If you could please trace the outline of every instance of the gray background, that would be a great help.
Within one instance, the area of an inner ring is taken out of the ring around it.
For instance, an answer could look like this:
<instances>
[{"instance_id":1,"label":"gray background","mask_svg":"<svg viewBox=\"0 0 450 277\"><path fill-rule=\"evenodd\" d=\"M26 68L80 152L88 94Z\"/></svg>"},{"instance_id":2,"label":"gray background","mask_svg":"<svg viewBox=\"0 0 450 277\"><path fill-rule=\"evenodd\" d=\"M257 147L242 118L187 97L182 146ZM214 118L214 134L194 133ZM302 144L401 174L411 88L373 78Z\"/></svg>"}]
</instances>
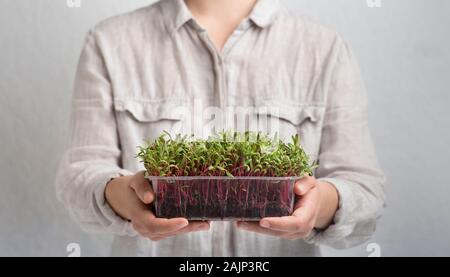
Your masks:
<instances>
[{"instance_id":1,"label":"gray background","mask_svg":"<svg viewBox=\"0 0 450 277\"><path fill-rule=\"evenodd\" d=\"M388 178L389 206L372 241L379 244L382 256L409 255L450 255L450 188L447 182L450 178L450 130L449 126L450 46L449 20L450 0L382 0L383 8L368 8L366 0L284 0L285 4L295 10L339 31L354 48L364 75L369 93L371 128L382 165ZM101 19L148 4L153 1L139 0L83 0L81 8L68 8L65 0L0 0L0 239L0 256L10 255L27 256L66 256L66 245L71 242L79 242L83 256L104 256L109 254L110 236L85 234L70 219L60 203L56 201L53 186L53 180L58 161L64 149L68 124L70 97L74 74L80 50L87 30ZM346 255L367 256L366 245L345 251L325 250L325 255Z\"/></svg>"}]
</instances>

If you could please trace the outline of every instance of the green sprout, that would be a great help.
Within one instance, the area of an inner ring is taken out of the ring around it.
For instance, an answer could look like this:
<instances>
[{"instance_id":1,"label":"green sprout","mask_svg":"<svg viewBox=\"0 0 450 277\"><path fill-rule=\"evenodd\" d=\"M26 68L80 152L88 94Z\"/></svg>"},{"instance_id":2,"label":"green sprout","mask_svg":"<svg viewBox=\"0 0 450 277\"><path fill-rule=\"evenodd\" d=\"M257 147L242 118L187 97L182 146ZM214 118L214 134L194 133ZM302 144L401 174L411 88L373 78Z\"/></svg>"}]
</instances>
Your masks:
<instances>
[{"instance_id":1,"label":"green sprout","mask_svg":"<svg viewBox=\"0 0 450 277\"><path fill-rule=\"evenodd\" d=\"M189 136L177 135L173 137L165 131L160 137L144 146L139 148L139 152L137 156L144 165L148 175L153 176L247 176L282 177L286 177L312 175L316 165L311 163L308 156L300 145L300 139L298 135L292 137L291 142L285 143L279 138L258 132L247 132L243 133L233 132L222 132L213 136L206 140L196 140Z\"/></svg>"}]
</instances>

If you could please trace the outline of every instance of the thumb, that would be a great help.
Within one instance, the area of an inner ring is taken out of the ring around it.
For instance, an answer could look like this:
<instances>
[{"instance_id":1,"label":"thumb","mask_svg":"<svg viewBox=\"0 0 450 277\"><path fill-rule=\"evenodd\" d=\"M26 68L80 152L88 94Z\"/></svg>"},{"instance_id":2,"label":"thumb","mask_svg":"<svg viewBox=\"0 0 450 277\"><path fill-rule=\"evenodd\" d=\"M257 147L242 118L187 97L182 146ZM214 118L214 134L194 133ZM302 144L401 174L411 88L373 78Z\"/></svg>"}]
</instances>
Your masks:
<instances>
[{"instance_id":1,"label":"thumb","mask_svg":"<svg viewBox=\"0 0 450 277\"><path fill-rule=\"evenodd\" d=\"M129 186L133 189L140 200L145 204L150 204L154 199L154 194L152 188L150 184L145 178L144 172L143 171L138 173L130 180Z\"/></svg>"},{"instance_id":2,"label":"thumb","mask_svg":"<svg viewBox=\"0 0 450 277\"><path fill-rule=\"evenodd\" d=\"M308 193L311 189L315 187L316 183L316 179L315 178L310 176L306 176L297 182L296 183L294 187L294 193L299 196L303 196Z\"/></svg>"}]
</instances>

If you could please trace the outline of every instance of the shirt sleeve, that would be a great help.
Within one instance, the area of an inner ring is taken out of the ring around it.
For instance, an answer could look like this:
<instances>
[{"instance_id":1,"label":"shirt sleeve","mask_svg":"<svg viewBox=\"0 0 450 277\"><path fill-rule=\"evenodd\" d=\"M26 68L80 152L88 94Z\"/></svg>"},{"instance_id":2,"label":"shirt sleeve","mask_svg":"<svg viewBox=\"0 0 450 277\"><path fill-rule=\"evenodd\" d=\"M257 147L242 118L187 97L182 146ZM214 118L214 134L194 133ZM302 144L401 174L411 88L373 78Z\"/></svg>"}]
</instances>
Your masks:
<instances>
[{"instance_id":1,"label":"shirt sleeve","mask_svg":"<svg viewBox=\"0 0 450 277\"><path fill-rule=\"evenodd\" d=\"M80 59L76 75L72 109L69 148L60 162L55 184L58 199L66 206L72 216L85 231L99 232L103 231L119 235L136 235L131 223L117 216L105 200L104 191L107 183L112 178L124 175L132 175L133 173L121 168L120 163L121 154L113 106L111 86L104 61L95 38L95 34L91 31L88 35Z\"/></svg>"},{"instance_id":2,"label":"shirt sleeve","mask_svg":"<svg viewBox=\"0 0 450 277\"><path fill-rule=\"evenodd\" d=\"M329 74L329 82L327 96L327 104L322 135L319 157L319 167L316 172L317 179L331 183L337 189L339 197L339 206L334 218L334 222L326 230L313 232L307 239L308 242L323 244L339 249L352 247L367 241L375 230L376 224L382 213L385 203L384 185L385 179L378 164L368 127L367 108L367 102L364 85L351 50L345 42L339 41L335 62Z\"/></svg>"}]
</instances>

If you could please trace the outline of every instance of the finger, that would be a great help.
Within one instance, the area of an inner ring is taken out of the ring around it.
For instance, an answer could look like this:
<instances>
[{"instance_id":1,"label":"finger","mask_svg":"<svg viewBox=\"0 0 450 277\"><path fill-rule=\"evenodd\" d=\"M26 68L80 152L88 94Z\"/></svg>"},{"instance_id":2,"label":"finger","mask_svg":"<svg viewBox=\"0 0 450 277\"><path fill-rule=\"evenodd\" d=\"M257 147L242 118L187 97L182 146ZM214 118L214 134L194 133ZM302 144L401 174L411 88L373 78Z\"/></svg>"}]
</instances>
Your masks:
<instances>
[{"instance_id":1,"label":"finger","mask_svg":"<svg viewBox=\"0 0 450 277\"><path fill-rule=\"evenodd\" d=\"M262 227L256 222L238 222L237 225L237 227L243 230L249 231L265 235L280 237L287 234L286 232L277 231L269 229Z\"/></svg>"},{"instance_id":2,"label":"finger","mask_svg":"<svg viewBox=\"0 0 450 277\"><path fill-rule=\"evenodd\" d=\"M174 236L178 236L184 234L193 232L206 231L210 229L210 224L207 222L190 222L189 225L177 231L161 234L156 235L156 237L168 238Z\"/></svg>"},{"instance_id":3,"label":"finger","mask_svg":"<svg viewBox=\"0 0 450 277\"><path fill-rule=\"evenodd\" d=\"M165 234L167 235L165 236L172 236L179 235L191 232L204 231L206 231L210 229L210 223L208 222L189 222L189 225L175 232Z\"/></svg>"},{"instance_id":4,"label":"finger","mask_svg":"<svg viewBox=\"0 0 450 277\"><path fill-rule=\"evenodd\" d=\"M158 218L144 205L143 205L137 209L133 212L131 216L131 220L135 226L139 226L145 230L143 231L154 235L159 234L174 232L179 230L185 227L189 224L188 220L184 218L176 218L170 219Z\"/></svg>"},{"instance_id":5,"label":"finger","mask_svg":"<svg viewBox=\"0 0 450 277\"><path fill-rule=\"evenodd\" d=\"M299 200L296 205L292 216L278 217L263 218L260 222L261 227L267 228L278 231L293 232L301 232L308 231L311 227L311 225L314 225L313 220L316 214L318 193L317 188L313 187L310 191Z\"/></svg>"},{"instance_id":6,"label":"finger","mask_svg":"<svg viewBox=\"0 0 450 277\"><path fill-rule=\"evenodd\" d=\"M300 218L293 216L286 216L284 217L277 217L265 218L261 220L259 225L264 228L276 231L287 232L292 233L296 232L300 232L303 230L305 223Z\"/></svg>"},{"instance_id":7,"label":"finger","mask_svg":"<svg viewBox=\"0 0 450 277\"><path fill-rule=\"evenodd\" d=\"M153 235L163 235L167 233L170 233L178 231L188 226L189 222L184 218L177 218L169 219L157 218L153 216L153 218L148 218L150 217L145 218L143 224L149 233Z\"/></svg>"},{"instance_id":8,"label":"finger","mask_svg":"<svg viewBox=\"0 0 450 277\"><path fill-rule=\"evenodd\" d=\"M138 197L142 202L146 204L150 204L154 200L154 196L152 188L150 184L145 178L144 172L139 172L137 175L132 178L129 185L135 192Z\"/></svg>"},{"instance_id":9,"label":"finger","mask_svg":"<svg viewBox=\"0 0 450 277\"><path fill-rule=\"evenodd\" d=\"M142 236L147 236L149 235L147 231L143 226L136 222L132 222L132 227L133 225L134 230Z\"/></svg>"},{"instance_id":10,"label":"finger","mask_svg":"<svg viewBox=\"0 0 450 277\"><path fill-rule=\"evenodd\" d=\"M297 182L296 183L294 187L294 193L299 196L302 196L309 192L310 190L316 186L316 180L315 178L310 176L306 176Z\"/></svg>"},{"instance_id":11,"label":"finger","mask_svg":"<svg viewBox=\"0 0 450 277\"><path fill-rule=\"evenodd\" d=\"M315 219L317 212L317 205L318 197L317 188L313 188L310 193L305 196L300 200L298 202L292 216L297 219L302 226L301 231L309 231L313 229L315 224Z\"/></svg>"},{"instance_id":12,"label":"finger","mask_svg":"<svg viewBox=\"0 0 450 277\"><path fill-rule=\"evenodd\" d=\"M156 234L158 235L147 233L139 233L143 236L153 241L160 241L174 236L178 236L184 234L192 232L205 231L209 230L210 226L209 222L193 222L195 223L190 223L188 226L183 228L178 231L170 233L162 234Z\"/></svg>"},{"instance_id":13,"label":"finger","mask_svg":"<svg viewBox=\"0 0 450 277\"><path fill-rule=\"evenodd\" d=\"M297 201L294 208L293 216L296 216L298 212L300 209L305 210L309 213L313 213L316 209L318 205L319 199L319 192L317 187L313 187L307 194L303 196L298 200Z\"/></svg>"},{"instance_id":14,"label":"finger","mask_svg":"<svg viewBox=\"0 0 450 277\"><path fill-rule=\"evenodd\" d=\"M155 216L151 210L145 205L137 199L136 198L137 206L136 210L131 213L130 219L132 223L133 228L139 233L142 235L146 235L150 233L149 232L147 224L149 220L150 219L155 218Z\"/></svg>"}]
</instances>

